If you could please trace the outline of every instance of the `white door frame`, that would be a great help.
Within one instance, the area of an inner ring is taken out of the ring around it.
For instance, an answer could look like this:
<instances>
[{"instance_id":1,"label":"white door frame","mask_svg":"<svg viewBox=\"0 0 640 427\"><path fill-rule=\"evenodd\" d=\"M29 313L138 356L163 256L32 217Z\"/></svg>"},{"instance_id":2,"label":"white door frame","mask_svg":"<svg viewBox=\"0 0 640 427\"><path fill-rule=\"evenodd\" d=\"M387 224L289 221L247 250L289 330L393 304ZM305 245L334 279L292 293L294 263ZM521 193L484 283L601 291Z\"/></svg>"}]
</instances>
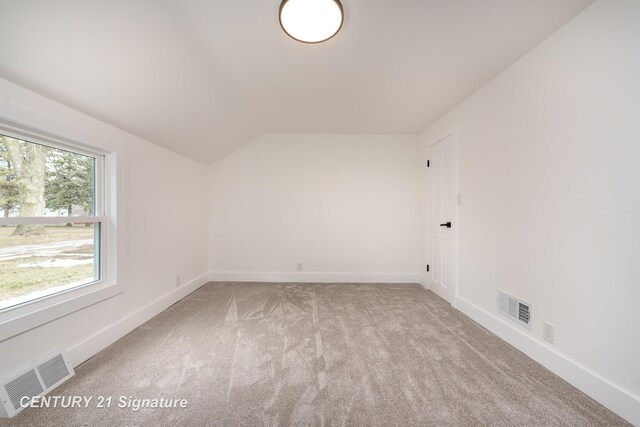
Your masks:
<instances>
[{"instance_id":1,"label":"white door frame","mask_svg":"<svg viewBox=\"0 0 640 427\"><path fill-rule=\"evenodd\" d=\"M453 240L452 261L452 291L451 304L455 309L458 295L459 241L459 236L460 232L459 219L460 194L459 189L459 153L458 132L457 128L452 128L426 140L426 159L429 160L433 146L451 136L453 151L453 173L454 205L452 223ZM425 241L424 240L425 254L425 263L430 264L432 259L430 246L431 226L429 211L431 170L428 167L425 179L426 185L426 201L425 220L427 221ZM433 268L427 274L425 282L429 284Z\"/></svg>"}]
</instances>

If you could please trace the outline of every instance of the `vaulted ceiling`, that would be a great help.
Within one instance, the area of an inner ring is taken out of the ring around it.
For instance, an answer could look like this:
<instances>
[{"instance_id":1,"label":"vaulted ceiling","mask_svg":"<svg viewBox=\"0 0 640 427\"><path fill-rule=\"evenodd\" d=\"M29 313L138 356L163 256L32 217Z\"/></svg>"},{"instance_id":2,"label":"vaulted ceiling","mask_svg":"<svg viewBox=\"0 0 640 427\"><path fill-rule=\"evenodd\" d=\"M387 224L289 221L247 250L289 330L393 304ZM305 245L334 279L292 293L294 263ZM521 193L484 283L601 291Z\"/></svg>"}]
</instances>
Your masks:
<instances>
[{"instance_id":1,"label":"vaulted ceiling","mask_svg":"<svg viewBox=\"0 0 640 427\"><path fill-rule=\"evenodd\" d=\"M481 86L594 1L587 0L343 0L346 23L337 37L321 45L305 45L288 38L278 26L278 0L0 0L0 76L207 165L265 132L396 133L418 133Z\"/></svg>"}]
</instances>

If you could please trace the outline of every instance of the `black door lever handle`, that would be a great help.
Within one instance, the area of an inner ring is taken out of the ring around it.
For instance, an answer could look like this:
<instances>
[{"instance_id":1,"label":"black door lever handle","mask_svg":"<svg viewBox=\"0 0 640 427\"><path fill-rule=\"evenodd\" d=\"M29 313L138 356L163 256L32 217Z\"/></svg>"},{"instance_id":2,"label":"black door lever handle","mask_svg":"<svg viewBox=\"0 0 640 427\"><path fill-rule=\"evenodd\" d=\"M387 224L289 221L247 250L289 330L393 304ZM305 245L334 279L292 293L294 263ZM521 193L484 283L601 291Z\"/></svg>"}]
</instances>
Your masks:
<instances>
[{"instance_id":1,"label":"black door lever handle","mask_svg":"<svg viewBox=\"0 0 640 427\"><path fill-rule=\"evenodd\" d=\"M448 228L452 228L452 223L450 222L446 222L448 223L440 224L440 226Z\"/></svg>"}]
</instances>

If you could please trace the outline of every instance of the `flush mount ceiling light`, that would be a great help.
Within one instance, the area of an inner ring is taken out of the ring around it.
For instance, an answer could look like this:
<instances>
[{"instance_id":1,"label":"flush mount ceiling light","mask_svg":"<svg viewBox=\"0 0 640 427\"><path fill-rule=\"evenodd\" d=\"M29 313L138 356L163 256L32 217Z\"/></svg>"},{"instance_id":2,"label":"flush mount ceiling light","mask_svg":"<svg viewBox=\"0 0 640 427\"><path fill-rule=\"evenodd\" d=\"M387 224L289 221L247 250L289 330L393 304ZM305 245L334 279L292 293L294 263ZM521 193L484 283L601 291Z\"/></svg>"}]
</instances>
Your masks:
<instances>
[{"instance_id":1,"label":"flush mount ceiling light","mask_svg":"<svg viewBox=\"0 0 640 427\"><path fill-rule=\"evenodd\" d=\"M320 43L328 40L335 36L340 30L342 26L344 18L342 3L338 0L283 0L280 6L280 15L279 13L280 24L285 32L292 38L303 43Z\"/></svg>"}]
</instances>

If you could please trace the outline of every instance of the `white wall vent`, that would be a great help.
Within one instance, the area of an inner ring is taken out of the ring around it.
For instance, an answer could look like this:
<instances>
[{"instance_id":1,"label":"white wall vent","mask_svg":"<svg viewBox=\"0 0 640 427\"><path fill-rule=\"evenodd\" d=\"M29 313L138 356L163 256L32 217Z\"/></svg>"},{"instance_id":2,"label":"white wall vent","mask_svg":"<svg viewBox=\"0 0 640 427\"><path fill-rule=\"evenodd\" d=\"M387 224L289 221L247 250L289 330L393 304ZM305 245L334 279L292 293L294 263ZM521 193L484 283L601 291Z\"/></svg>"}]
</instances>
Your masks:
<instances>
[{"instance_id":1,"label":"white wall vent","mask_svg":"<svg viewBox=\"0 0 640 427\"><path fill-rule=\"evenodd\" d=\"M26 400L24 397L31 398L44 395L61 384L74 375L73 367L67 358L65 352L59 352L35 363L25 371L3 380L0 387L0 417L12 417L24 409L22 402Z\"/></svg>"},{"instance_id":2,"label":"white wall vent","mask_svg":"<svg viewBox=\"0 0 640 427\"><path fill-rule=\"evenodd\" d=\"M532 328L532 305L502 291L498 291L498 311L514 321L531 330Z\"/></svg>"}]
</instances>

